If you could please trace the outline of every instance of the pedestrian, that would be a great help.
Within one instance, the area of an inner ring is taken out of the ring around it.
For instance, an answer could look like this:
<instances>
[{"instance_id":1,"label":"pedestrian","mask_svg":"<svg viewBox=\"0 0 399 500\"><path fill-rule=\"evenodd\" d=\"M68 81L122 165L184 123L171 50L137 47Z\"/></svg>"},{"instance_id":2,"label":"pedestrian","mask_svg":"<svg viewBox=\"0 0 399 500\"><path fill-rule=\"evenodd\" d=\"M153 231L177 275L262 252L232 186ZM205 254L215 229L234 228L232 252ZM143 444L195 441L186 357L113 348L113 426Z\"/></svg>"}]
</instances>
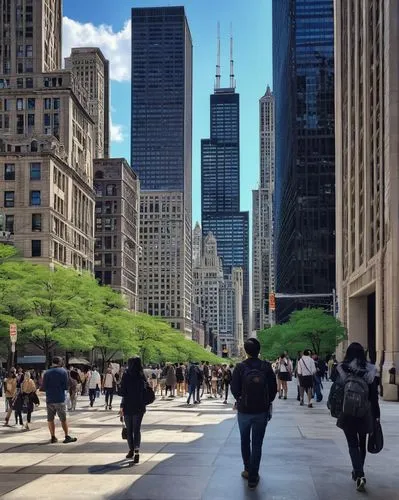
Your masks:
<instances>
[{"instance_id":1,"label":"pedestrian","mask_svg":"<svg viewBox=\"0 0 399 500\"><path fill-rule=\"evenodd\" d=\"M313 408L313 398L314 376L316 372L316 367L314 362L311 356L312 352L311 350L305 350L303 355L298 363L297 371L299 379L300 387L300 405L303 406L304 404L304 395L306 391L308 399L308 408Z\"/></svg>"},{"instance_id":2,"label":"pedestrian","mask_svg":"<svg viewBox=\"0 0 399 500\"><path fill-rule=\"evenodd\" d=\"M75 411L77 402L78 390L80 383L80 376L77 370L73 369L71 369L69 373L69 389L70 407L70 411Z\"/></svg>"},{"instance_id":3,"label":"pedestrian","mask_svg":"<svg viewBox=\"0 0 399 500\"><path fill-rule=\"evenodd\" d=\"M99 392L101 391L101 377L97 369L97 367L93 367L88 380L89 398L90 403L90 407L93 407L95 401L98 393Z\"/></svg>"},{"instance_id":4,"label":"pedestrian","mask_svg":"<svg viewBox=\"0 0 399 500\"><path fill-rule=\"evenodd\" d=\"M184 396L184 390L185 386L184 381L184 364L180 363L176 369L176 373L177 391L177 395L180 397Z\"/></svg>"},{"instance_id":5,"label":"pedestrian","mask_svg":"<svg viewBox=\"0 0 399 500\"><path fill-rule=\"evenodd\" d=\"M280 383L280 387L279 398L280 400L283 396L285 401L288 396L288 383L292 378L292 366L291 362L287 357L285 353L282 353L279 358L277 365L278 367L278 371L277 376Z\"/></svg>"},{"instance_id":6,"label":"pedestrian","mask_svg":"<svg viewBox=\"0 0 399 500\"><path fill-rule=\"evenodd\" d=\"M65 436L63 443L65 444L69 443L76 442L78 438L69 436L66 411L65 398L65 394L68 389L68 376L67 372L62 366L62 359L57 356L52 359L52 367L44 373L43 380L42 389L46 394L47 416L48 426L51 437L51 443L57 443L58 441L55 435L55 424L54 420L56 415L59 417Z\"/></svg>"},{"instance_id":7,"label":"pedestrian","mask_svg":"<svg viewBox=\"0 0 399 500\"><path fill-rule=\"evenodd\" d=\"M172 363L168 367L166 377L166 386L169 387L170 393L170 397L175 397L175 390L177 381L176 380L176 376L175 369Z\"/></svg>"},{"instance_id":8,"label":"pedestrian","mask_svg":"<svg viewBox=\"0 0 399 500\"><path fill-rule=\"evenodd\" d=\"M24 373L24 380L21 385L21 389L16 398L14 404L14 408L16 415L16 419L18 419L20 423L21 427L23 427L23 419L22 415L24 412L27 416L27 421L25 425L25 430L30 430L31 416L34 409L34 405L39 405L40 403L39 399L36 393L37 389L29 371Z\"/></svg>"},{"instance_id":9,"label":"pedestrian","mask_svg":"<svg viewBox=\"0 0 399 500\"><path fill-rule=\"evenodd\" d=\"M204 382L206 386L207 394L209 395L211 391L210 388L211 390L210 378L211 380L210 374L210 370L209 363L207 360L203 365Z\"/></svg>"},{"instance_id":10,"label":"pedestrian","mask_svg":"<svg viewBox=\"0 0 399 500\"><path fill-rule=\"evenodd\" d=\"M108 367L106 372L103 378L103 389L105 396L105 410L110 409L108 410L112 410L112 406L113 396L116 386L115 376L114 375L112 371L112 367Z\"/></svg>"},{"instance_id":11,"label":"pedestrian","mask_svg":"<svg viewBox=\"0 0 399 500\"><path fill-rule=\"evenodd\" d=\"M218 368L215 366L214 365L211 369L211 398L217 398L218 384Z\"/></svg>"},{"instance_id":12,"label":"pedestrian","mask_svg":"<svg viewBox=\"0 0 399 500\"><path fill-rule=\"evenodd\" d=\"M380 420L380 409L378 399L378 387L377 370L375 365L367 362L364 347L360 344L356 342L349 345L343 362L339 364L333 375L334 383L330 391L329 403L334 397L334 392L341 391L342 397L336 399L342 404L336 425L343 430L346 437L352 464L352 478L356 483L356 490L365 491L366 480L364 472L364 466L367 452L366 447L366 441L367 435L372 433L376 422Z\"/></svg>"},{"instance_id":13,"label":"pedestrian","mask_svg":"<svg viewBox=\"0 0 399 500\"><path fill-rule=\"evenodd\" d=\"M224 387L224 393L225 397L224 400L224 404L228 404L229 389L232 379L232 366L231 364L229 368L227 365L224 365L224 373L223 377Z\"/></svg>"},{"instance_id":14,"label":"pedestrian","mask_svg":"<svg viewBox=\"0 0 399 500\"><path fill-rule=\"evenodd\" d=\"M13 410L13 402L17 395L17 377L15 368L11 368L10 372L8 377L4 379L4 389L6 401L6 409L5 426L9 426L9 420ZM16 424L17 426L17 421Z\"/></svg>"},{"instance_id":15,"label":"pedestrian","mask_svg":"<svg viewBox=\"0 0 399 500\"><path fill-rule=\"evenodd\" d=\"M189 368L187 377L188 379L188 385L189 389L188 394L187 405L190 405L191 397L192 397L194 405L195 404L197 404L196 397L196 393L199 377L199 371L197 366L193 363L191 363L190 368Z\"/></svg>"},{"instance_id":16,"label":"pedestrian","mask_svg":"<svg viewBox=\"0 0 399 500\"><path fill-rule=\"evenodd\" d=\"M202 369L198 362L195 363L197 369L198 375L197 385L196 390L196 400L197 404L200 404L201 402L201 388L204 382L204 378Z\"/></svg>"},{"instance_id":17,"label":"pedestrian","mask_svg":"<svg viewBox=\"0 0 399 500\"><path fill-rule=\"evenodd\" d=\"M322 361L316 354L312 356L316 367L316 372L314 376L314 393L317 402L321 402L323 398L322 389L322 380L324 377L323 366Z\"/></svg>"},{"instance_id":18,"label":"pedestrian","mask_svg":"<svg viewBox=\"0 0 399 500\"><path fill-rule=\"evenodd\" d=\"M248 359L238 364L234 370L231 387L234 396L237 402L238 418L238 423L241 439L241 452L244 465L243 478L248 479L248 485L250 489L255 489L259 482L259 469L262 452L262 446L268 421L271 417L271 405L277 393L277 385L276 378L270 363L259 359L260 347L259 340L250 337L243 345Z\"/></svg>"},{"instance_id":19,"label":"pedestrian","mask_svg":"<svg viewBox=\"0 0 399 500\"><path fill-rule=\"evenodd\" d=\"M144 414L146 412L145 395L146 379L143 372L141 361L142 360L138 357L128 359L128 367L122 376L121 387L120 391L122 398L120 406L120 417L123 418L126 426L129 451L125 458L134 458L134 463L138 465L140 458L141 434L141 426Z\"/></svg>"},{"instance_id":20,"label":"pedestrian","mask_svg":"<svg viewBox=\"0 0 399 500\"><path fill-rule=\"evenodd\" d=\"M301 351L298 351L296 361L294 372L294 375L297 381L297 401L299 402L301 401L300 392L300 378L298 374L298 365L301 358L303 354Z\"/></svg>"}]
</instances>

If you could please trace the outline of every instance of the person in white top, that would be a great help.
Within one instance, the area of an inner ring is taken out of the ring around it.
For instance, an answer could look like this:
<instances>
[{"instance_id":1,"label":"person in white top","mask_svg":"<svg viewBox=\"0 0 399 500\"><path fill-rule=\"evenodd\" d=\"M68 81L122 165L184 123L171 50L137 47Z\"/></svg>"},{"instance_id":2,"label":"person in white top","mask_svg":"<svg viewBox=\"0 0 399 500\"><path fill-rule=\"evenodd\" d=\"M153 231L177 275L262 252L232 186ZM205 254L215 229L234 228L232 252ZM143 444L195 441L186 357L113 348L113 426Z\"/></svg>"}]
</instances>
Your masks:
<instances>
[{"instance_id":1,"label":"person in white top","mask_svg":"<svg viewBox=\"0 0 399 500\"><path fill-rule=\"evenodd\" d=\"M89 393L90 407L93 407L96 398L97 392L101 390L101 377L96 367L93 367L88 383Z\"/></svg>"},{"instance_id":2,"label":"person in white top","mask_svg":"<svg viewBox=\"0 0 399 500\"><path fill-rule=\"evenodd\" d=\"M286 353L282 353L278 361L277 376L280 383L279 400L283 397L286 401L288 393L288 386L287 382L292 379L292 364Z\"/></svg>"},{"instance_id":3,"label":"person in white top","mask_svg":"<svg viewBox=\"0 0 399 500\"><path fill-rule=\"evenodd\" d=\"M313 409L313 402L312 398L313 396L314 376L316 372L316 366L311 356L313 351L309 350L305 350L303 355L299 361L298 360L297 373L299 378L300 388L300 405L303 406L304 404L304 393L307 392L308 402L308 407Z\"/></svg>"},{"instance_id":4,"label":"person in white top","mask_svg":"<svg viewBox=\"0 0 399 500\"><path fill-rule=\"evenodd\" d=\"M109 366L103 378L103 389L105 396L105 410L110 409L108 410L112 410L112 406L113 396L116 385L115 377L113 373L112 368L113 367Z\"/></svg>"}]
</instances>

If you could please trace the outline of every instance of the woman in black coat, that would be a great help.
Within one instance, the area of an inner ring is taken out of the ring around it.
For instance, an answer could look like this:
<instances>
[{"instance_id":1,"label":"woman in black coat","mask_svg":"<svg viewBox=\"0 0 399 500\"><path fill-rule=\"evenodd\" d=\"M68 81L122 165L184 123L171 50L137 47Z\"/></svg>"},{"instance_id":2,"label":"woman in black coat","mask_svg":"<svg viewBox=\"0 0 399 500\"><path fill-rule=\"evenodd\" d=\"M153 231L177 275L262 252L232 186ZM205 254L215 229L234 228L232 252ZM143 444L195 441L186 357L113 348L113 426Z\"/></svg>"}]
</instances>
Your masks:
<instances>
[{"instance_id":1,"label":"woman in black coat","mask_svg":"<svg viewBox=\"0 0 399 500\"><path fill-rule=\"evenodd\" d=\"M127 440L129 447L129 451L125 458L134 458L134 463L139 464L139 453L141 442L141 425L144 414L146 412L145 397L145 391L147 383L146 378L143 372L141 361L142 360L138 357L128 359L128 367L122 377L120 393L122 397L120 408L120 414L124 419L127 431Z\"/></svg>"},{"instance_id":2,"label":"woman in black coat","mask_svg":"<svg viewBox=\"0 0 399 500\"><path fill-rule=\"evenodd\" d=\"M337 421L337 426L344 431L347 441L353 468L352 473L353 480L356 481L356 487L358 491L364 491L366 482L364 471L364 465L367 451L366 446L367 435L373 432L375 421L380 419L380 409L378 401L378 386L377 373L375 365L367 363L365 351L362 345L358 343L352 343L348 348L343 363L339 364L331 376L333 381L339 380L344 384L347 377L352 375L363 379L368 385L368 392L369 408L366 415L363 418L346 415L342 412Z\"/></svg>"}]
</instances>

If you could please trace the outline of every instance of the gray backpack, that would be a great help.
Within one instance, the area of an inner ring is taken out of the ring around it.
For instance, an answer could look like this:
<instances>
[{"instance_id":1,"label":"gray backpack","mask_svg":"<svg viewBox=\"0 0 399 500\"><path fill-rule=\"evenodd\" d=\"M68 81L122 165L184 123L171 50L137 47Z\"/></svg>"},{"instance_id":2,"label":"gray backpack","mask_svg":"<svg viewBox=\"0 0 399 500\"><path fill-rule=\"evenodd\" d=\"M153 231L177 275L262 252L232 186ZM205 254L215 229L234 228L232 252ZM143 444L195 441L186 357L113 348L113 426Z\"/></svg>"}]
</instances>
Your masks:
<instances>
[{"instance_id":1,"label":"gray backpack","mask_svg":"<svg viewBox=\"0 0 399 500\"><path fill-rule=\"evenodd\" d=\"M369 386L363 377L353 374L348 374L344 381L344 392L342 413L346 416L359 418L363 418L368 415L370 410L369 391Z\"/></svg>"}]
</instances>

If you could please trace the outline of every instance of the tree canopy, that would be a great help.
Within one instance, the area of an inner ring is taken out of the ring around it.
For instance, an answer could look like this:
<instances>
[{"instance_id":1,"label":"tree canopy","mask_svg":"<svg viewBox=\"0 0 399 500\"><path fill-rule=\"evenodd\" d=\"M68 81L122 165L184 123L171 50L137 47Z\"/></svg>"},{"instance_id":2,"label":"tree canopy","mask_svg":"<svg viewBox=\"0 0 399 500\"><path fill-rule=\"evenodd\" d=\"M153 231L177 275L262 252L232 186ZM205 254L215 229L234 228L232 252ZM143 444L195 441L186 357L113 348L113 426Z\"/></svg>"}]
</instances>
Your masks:
<instances>
[{"instance_id":1,"label":"tree canopy","mask_svg":"<svg viewBox=\"0 0 399 500\"><path fill-rule=\"evenodd\" d=\"M219 358L185 337L182 333L171 328L170 324L145 314L128 311L123 296L107 286L100 286L91 274L62 267L51 269L45 266L17 260L9 259L15 253L10 253L0 244L0 341L3 347L9 344L9 323L16 323L18 328L17 351L27 345L32 344L42 351L48 361L55 349L86 352L96 349L104 363L114 359L122 359L134 355L139 355L145 363L200 361L221 362Z\"/></svg>"},{"instance_id":2,"label":"tree canopy","mask_svg":"<svg viewBox=\"0 0 399 500\"><path fill-rule=\"evenodd\" d=\"M275 359L282 351L288 351L292 357L296 356L298 351L302 351L307 348L319 355L333 353L340 342L346 338L346 334L345 329L338 319L327 313L323 309L317 308L306 308L292 313L288 322L283 324L276 325L268 329L259 332L258 337L261 343L262 352L263 356L269 359Z\"/></svg>"}]
</instances>

